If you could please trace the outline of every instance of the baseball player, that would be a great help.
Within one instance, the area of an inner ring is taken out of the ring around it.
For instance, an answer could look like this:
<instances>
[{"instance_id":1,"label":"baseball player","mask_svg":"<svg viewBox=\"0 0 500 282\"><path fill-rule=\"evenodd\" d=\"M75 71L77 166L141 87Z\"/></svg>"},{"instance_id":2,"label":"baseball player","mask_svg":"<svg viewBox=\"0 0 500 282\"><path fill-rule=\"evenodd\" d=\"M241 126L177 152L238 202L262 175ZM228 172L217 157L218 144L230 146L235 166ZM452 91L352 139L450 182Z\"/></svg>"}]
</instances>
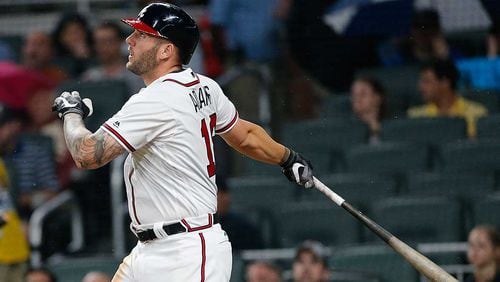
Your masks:
<instances>
[{"instance_id":1,"label":"baseball player","mask_svg":"<svg viewBox=\"0 0 500 282\"><path fill-rule=\"evenodd\" d=\"M127 39L129 54L127 68L144 80L146 87L131 97L115 115L108 120L94 134L85 128L83 119L92 114L92 102L88 99L81 99L78 92L64 92L55 99L53 108L64 121L64 131L67 145L78 167L90 169L101 167L123 153L129 152L123 168L132 230L138 238L138 243L121 264L114 276L113 281L229 281L232 261L230 241L218 223L216 212L215 162L212 137L217 133L233 148L246 155L260 161L281 165L283 173L291 180L307 187L311 187L313 179L311 165L301 155L274 141L261 127L239 118L237 111L216 82L183 66L188 64L199 39L198 27L193 19L176 5L154 3L145 7L136 18L122 20L135 29Z\"/></svg>"}]
</instances>

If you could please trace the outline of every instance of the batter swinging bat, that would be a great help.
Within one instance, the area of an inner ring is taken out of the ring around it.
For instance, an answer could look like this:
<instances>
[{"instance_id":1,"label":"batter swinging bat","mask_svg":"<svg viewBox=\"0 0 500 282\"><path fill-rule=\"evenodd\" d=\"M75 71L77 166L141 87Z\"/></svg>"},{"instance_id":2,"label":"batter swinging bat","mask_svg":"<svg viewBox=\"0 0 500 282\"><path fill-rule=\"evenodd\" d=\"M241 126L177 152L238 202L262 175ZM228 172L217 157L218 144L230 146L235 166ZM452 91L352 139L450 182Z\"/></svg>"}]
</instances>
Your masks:
<instances>
[{"instance_id":1,"label":"batter swinging bat","mask_svg":"<svg viewBox=\"0 0 500 282\"><path fill-rule=\"evenodd\" d=\"M339 206L343 208L360 221L402 256L416 269L422 274L432 281L445 282L457 282L457 280L433 262L400 240L375 222L366 216L321 182L316 178L314 176L314 187L323 193Z\"/></svg>"}]
</instances>

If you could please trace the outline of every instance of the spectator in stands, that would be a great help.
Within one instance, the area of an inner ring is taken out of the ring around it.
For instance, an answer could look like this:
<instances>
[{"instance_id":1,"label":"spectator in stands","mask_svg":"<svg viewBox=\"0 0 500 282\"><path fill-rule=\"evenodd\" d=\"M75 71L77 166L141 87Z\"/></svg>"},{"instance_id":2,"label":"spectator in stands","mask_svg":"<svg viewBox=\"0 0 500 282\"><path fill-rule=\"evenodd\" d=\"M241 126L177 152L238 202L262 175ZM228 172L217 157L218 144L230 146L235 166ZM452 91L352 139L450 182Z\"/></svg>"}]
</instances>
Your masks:
<instances>
[{"instance_id":1,"label":"spectator in stands","mask_svg":"<svg viewBox=\"0 0 500 282\"><path fill-rule=\"evenodd\" d=\"M227 94L239 109L240 115L255 122L267 123L272 122L272 127L276 129L278 121L277 117L284 110L283 104L285 92L286 75L285 70L289 70L283 65L283 57L280 48L282 37L279 32L279 27L282 21L277 12L281 0L255 0L251 1L237 0L211 0L209 6L210 21L212 26L212 33L214 52L225 67L226 75L223 80L222 86ZM260 93L266 93L265 100L257 98ZM265 110L270 119L259 114ZM269 101L268 105L263 105L262 101ZM270 112L265 108L270 106Z\"/></svg>"},{"instance_id":2,"label":"spectator in stands","mask_svg":"<svg viewBox=\"0 0 500 282\"><path fill-rule=\"evenodd\" d=\"M111 280L111 278L106 273L98 271L91 271L86 274L82 280L82 282L110 282Z\"/></svg>"},{"instance_id":3,"label":"spectator in stands","mask_svg":"<svg viewBox=\"0 0 500 282\"><path fill-rule=\"evenodd\" d=\"M0 230L0 282L22 282L24 279L24 275L28 267L29 251L29 246L26 238L19 218L14 208L14 204L11 199L10 191L9 190L10 186L9 179L6 168L2 160L0 158L0 215L1 219Z\"/></svg>"},{"instance_id":4,"label":"spectator in stands","mask_svg":"<svg viewBox=\"0 0 500 282\"><path fill-rule=\"evenodd\" d=\"M209 7L216 49L219 55L225 62L234 63L241 63L247 61L266 63L274 61L278 54L278 19L273 15L278 6L279 0L273 0L244 1L236 0L212 0Z\"/></svg>"},{"instance_id":5,"label":"spectator in stands","mask_svg":"<svg viewBox=\"0 0 500 282\"><path fill-rule=\"evenodd\" d=\"M383 44L379 49L379 55L382 62L386 65L398 65L419 63L439 59L447 59L451 58L456 59L460 57L459 52L451 48L447 42L442 31L439 13L433 9L424 9L416 12L413 18L408 36L401 39L396 39L395 41Z\"/></svg>"},{"instance_id":6,"label":"spectator in stands","mask_svg":"<svg viewBox=\"0 0 500 282\"><path fill-rule=\"evenodd\" d=\"M500 23L496 23L491 25L489 32L486 39L487 55L490 58L497 58L500 54Z\"/></svg>"},{"instance_id":7,"label":"spectator in stands","mask_svg":"<svg viewBox=\"0 0 500 282\"><path fill-rule=\"evenodd\" d=\"M2 104L0 107L0 156L12 163L13 169L17 174L13 177L17 180L12 186L18 192L17 203L20 215L24 221L28 220L31 213L34 209L58 193L60 187L55 172L55 165L52 154L51 149L44 146L22 136L21 135L25 127L26 118L24 113L10 109Z\"/></svg>"},{"instance_id":8,"label":"spectator in stands","mask_svg":"<svg viewBox=\"0 0 500 282\"><path fill-rule=\"evenodd\" d=\"M57 171L60 177L61 183L64 187L69 182L70 170L74 167L74 163L68 153L63 134L61 121L51 113L50 109L52 105L55 85L51 80L36 70L26 68L19 65L4 62L0 64L0 103L5 105L20 112L25 112L27 118L24 130L34 133L45 135L51 137L54 143L54 148L55 158L57 162Z\"/></svg>"},{"instance_id":9,"label":"spectator in stands","mask_svg":"<svg viewBox=\"0 0 500 282\"><path fill-rule=\"evenodd\" d=\"M231 211L231 196L229 188L226 184L218 181L217 206L217 213L220 217L220 223L222 227L227 233L232 245L233 250L236 251L247 249L254 249L263 248L264 246L262 238L261 231L255 226L245 217L241 214Z\"/></svg>"},{"instance_id":10,"label":"spectator in stands","mask_svg":"<svg viewBox=\"0 0 500 282\"><path fill-rule=\"evenodd\" d=\"M52 89L55 85L44 76L34 71L10 62L0 62L0 102L12 108L19 110L25 110L27 101L30 95L40 90Z\"/></svg>"},{"instance_id":11,"label":"spectator in stands","mask_svg":"<svg viewBox=\"0 0 500 282\"><path fill-rule=\"evenodd\" d=\"M421 70L418 86L426 105L412 107L408 109L407 113L410 118L428 117L459 117L464 118L467 124L467 133L470 138L476 137L476 123L479 118L488 115L487 109L481 104L468 100L463 97L458 95L456 90L459 73L454 63L450 60L435 60L423 66Z\"/></svg>"},{"instance_id":12,"label":"spectator in stands","mask_svg":"<svg viewBox=\"0 0 500 282\"><path fill-rule=\"evenodd\" d=\"M321 243L307 240L303 242L296 252L292 268L293 281L298 282L327 282L330 278L330 271L328 270L326 248Z\"/></svg>"},{"instance_id":13,"label":"spectator in stands","mask_svg":"<svg viewBox=\"0 0 500 282\"><path fill-rule=\"evenodd\" d=\"M469 234L467 256L469 263L471 263L473 267L473 274L465 280L468 282L485 282L489 281L496 282L500 282L500 233L495 227L486 225L480 225L473 228Z\"/></svg>"},{"instance_id":14,"label":"spectator in stands","mask_svg":"<svg viewBox=\"0 0 500 282\"><path fill-rule=\"evenodd\" d=\"M57 60L65 67L67 73L77 78L84 71L88 68L91 62L90 60L92 56L92 41L91 32L88 26L87 21L82 15L76 14L64 14L57 24L53 34L53 39L55 43Z\"/></svg>"},{"instance_id":15,"label":"spectator in stands","mask_svg":"<svg viewBox=\"0 0 500 282\"><path fill-rule=\"evenodd\" d=\"M356 118L357 118L363 122L368 126L370 133L370 143L374 143L378 141L379 131L380 133L381 120L386 116L386 100L385 91L381 83L377 79L365 77L367 78L359 78L354 81L351 88L351 98L352 110Z\"/></svg>"},{"instance_id":16,"label":"spectator in stands","mask_svg":"<svg viewBox=\"0 0 500 282\"><path fill-rule=\"evenodd\" d=\"M93 36L94 47L98 61L98 65L87 70L82 76L83 80L99 81L102 80L122 80L126 82L131 94L131 95L137 93L144 85L143 81L137 76L125 68L126 62L121 46L125 39L125 35L121 29L116 23L110 22L103 22L94 29Z\"/></svg>"},{"instance_id":17,"label":"spectator in stands","mask_svg":"<svg viewBox=\"0 0 500 282\"><path fill-rule=\"evenodd\" d=\"M486 55L481 57L464 58L456 61L457 66L461 74L459 84L462 87L477 90L485 90L489 91L493 90L500 91L500 80L497 78L500 77L500 23L492 24L485 40Z\"/></svg>"},{"instance_id":18,"label":"spectator in stands","mask_svg":"<svg viewBox=\"0 0 500 282\"><path fill-rule=\"evenodd\" d=\"M55 275L49 270L45 268L33 268L35 269L30 269L26 274L25 278L25 282L57 282L57 279Z\"/></svg>"},{"instance_id":19,"label":"spectator in stands","mask_svg":"<svg viewBox=\"0 0 500 282\"><path fill-rule=\"evenodd\" d=\"M281 269L274 264L270 262L264 261L256 261L249 264L246 268L246 282L282 282L281 275Z\"/></svg>"},{"instance_id":20,"label":"spectator in stands","mask_svg":"<svg viewBox=\"0 0 500 282\"><path fill-rule=\"evenodd\" d=\"M348 1L328 0L316 1L314 6L310 1L288 0L290 7L289 15L286 22L286 36L288 50L298 64L307 74L306 80L313 77L330 91L339 92L347 92L354 78L355 70L373 66L379 62L374 46L374 42L371 38L358 36L345 36L342 32L338 31L328 23L331 19L330 12L340 6L351 6L343 16L337 17L342 26L347 26L352 18L356 17L358 7L373 1Z\"/></svg>"},{"instance_id":21,"label":"spectator in stands","mask_svg":"<svg viewBox=\"0 0 500 282\"><path fill-rule=\"evenodd\" d=\"M52 81L56 85L67 79L67 75L62 68L54 64L55 51L53 45L52 39L49 34L38 31L29 33L25 38L22 50L22 65L43 75Z\"/></svg>"}]
</instances>

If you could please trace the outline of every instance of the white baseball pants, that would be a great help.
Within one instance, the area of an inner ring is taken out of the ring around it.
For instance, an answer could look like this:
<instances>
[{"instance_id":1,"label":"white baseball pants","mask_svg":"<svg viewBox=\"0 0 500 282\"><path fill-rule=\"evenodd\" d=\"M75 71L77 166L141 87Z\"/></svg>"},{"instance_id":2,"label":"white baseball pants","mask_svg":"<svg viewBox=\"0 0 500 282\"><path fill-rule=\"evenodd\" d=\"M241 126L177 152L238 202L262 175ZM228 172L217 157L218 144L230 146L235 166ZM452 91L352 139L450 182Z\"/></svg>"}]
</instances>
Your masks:
<instances>
[{"instance_id":1,"label":"white baseball pants","mask_svg":"<svg viewBox=\"0 0 500 282\"><path fill-rule=\"evenodd\" d=\"M161 281L186 282L218 282L229 281L232 267L232 252L231 245L226 232L222 230L220 224L216 224L211 227L203 230L177 234L143 243L139 241L128 256L124 258L113 278L111 282L157 282Z\"/></svg>"}]
</instances>

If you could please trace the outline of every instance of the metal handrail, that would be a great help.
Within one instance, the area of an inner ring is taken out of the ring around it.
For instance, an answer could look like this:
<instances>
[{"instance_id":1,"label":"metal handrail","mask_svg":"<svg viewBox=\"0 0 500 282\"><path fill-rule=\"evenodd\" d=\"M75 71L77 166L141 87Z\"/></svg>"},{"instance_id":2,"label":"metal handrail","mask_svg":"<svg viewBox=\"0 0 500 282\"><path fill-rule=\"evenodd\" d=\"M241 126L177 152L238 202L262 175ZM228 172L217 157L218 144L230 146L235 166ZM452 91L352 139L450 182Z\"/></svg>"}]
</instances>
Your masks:
<instances>
[{"instance_id":1,"label":"metal handrail","mask_svg":"<svg viewBox=\"0 0 500 282\"><path fill-rule=\"evenodd\" d=\"M74 196L72 192L67 190L60 193L34 210L29 220L29 241L32 248L31 257L31 262L34 267L38 267L42 265L42 257L39 249L42 243L43 235L43 225L50 213L65 204L74 200ZM80 250L84 244L84 238L83 221L81 212L79 207L76 203L71 206L71 239L72 239L67 248L68 251L73 252Z\"/></svg>"},{"instance_id":2,"label":"metal handrail","mask_svg":"<svg viewBox=\"0 0 500 282\"><path fill-rule=\"evenodd\" d=\"M448 253L460 253L465 254L467 251L467 242L438 242L436 243L421 243L417 245L417 250L425 255L439 254ZM471 266L466 264L455 264L451 265L440 265L443 269L450 273L455 275L458 281L464 281L465 274L472 273L473 270ZM421 275L419 280L422 282L429 281Z\"/></svg>"}]
</instances>

